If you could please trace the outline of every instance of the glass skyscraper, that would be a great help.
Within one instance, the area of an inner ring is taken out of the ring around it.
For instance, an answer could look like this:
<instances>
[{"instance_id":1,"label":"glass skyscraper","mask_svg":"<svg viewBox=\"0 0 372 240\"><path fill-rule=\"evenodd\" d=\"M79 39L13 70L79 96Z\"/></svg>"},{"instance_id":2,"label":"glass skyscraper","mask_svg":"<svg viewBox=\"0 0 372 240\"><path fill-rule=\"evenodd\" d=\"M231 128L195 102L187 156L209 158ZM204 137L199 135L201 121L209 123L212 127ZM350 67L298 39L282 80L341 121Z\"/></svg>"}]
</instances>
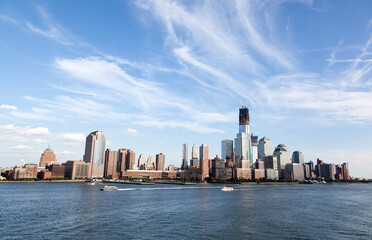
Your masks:
<instances>
[{"instance_id":1,"label":"glass skyscraper","mask_svg":"<svg viewBox=\"0 0 372 240\"><path fill-rule=\"evenodd\" d=\"M86 139L85 153L84 158L84 162L91 163L91 177L94 178L102 178L104 173L104 163L105 155L106 139L102 131L96 131L89 134Z\"/></svg>"}]
</instances>

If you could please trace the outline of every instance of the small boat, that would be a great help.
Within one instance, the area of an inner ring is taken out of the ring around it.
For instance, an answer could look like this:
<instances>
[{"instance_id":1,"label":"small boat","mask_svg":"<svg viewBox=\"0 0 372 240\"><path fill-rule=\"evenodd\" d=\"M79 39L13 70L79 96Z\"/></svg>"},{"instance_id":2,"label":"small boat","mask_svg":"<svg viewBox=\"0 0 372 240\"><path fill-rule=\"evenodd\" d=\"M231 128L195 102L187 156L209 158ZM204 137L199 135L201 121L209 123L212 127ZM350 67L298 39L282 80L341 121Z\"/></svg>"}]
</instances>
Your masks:
<instances>
[{"instance_id":1,"label":"small boat","mask_svg":"<svg viewBox=\"0 0 372 240\"><path fill-rule=\"evenodd\" d=\"M115 186L106 186L108 185L105 186L100 188L102 192L103 191L114 191L119 189Z\"/></svg>"},{"instance_id":2,"label":"small boat","mask_svg":"<svg viewBox=\"0 0 372 240\"><path fill-rule=\"evenodd\" d=\"M223 191L232 191L235 189L232 187L225 186L220 189Z\"/></svg>"}]
</instances>

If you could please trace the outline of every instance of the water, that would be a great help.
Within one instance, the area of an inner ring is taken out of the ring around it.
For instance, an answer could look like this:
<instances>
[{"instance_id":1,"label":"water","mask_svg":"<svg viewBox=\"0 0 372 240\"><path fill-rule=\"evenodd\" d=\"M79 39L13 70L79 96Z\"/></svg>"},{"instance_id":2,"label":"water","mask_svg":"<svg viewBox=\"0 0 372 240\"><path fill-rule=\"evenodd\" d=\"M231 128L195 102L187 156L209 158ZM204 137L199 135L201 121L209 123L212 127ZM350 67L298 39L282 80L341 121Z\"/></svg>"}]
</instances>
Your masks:
<instances>
[{"instance_id":1,"label":"water","mask_svg":"<svg viewBox=\"0 0 372 240\"><path fill-rule=\"evenodd\" d=\"M292 185L254 185L234 186L237 191L225 192L220 190L223 185L194 185L190 186L168 185L117 185L122 191L103 192L99 190L102 184L90 185L83 183L2 183L0 187L0 239L230 239L372 239L372 184Z\"/></svg>"}]
</instances>

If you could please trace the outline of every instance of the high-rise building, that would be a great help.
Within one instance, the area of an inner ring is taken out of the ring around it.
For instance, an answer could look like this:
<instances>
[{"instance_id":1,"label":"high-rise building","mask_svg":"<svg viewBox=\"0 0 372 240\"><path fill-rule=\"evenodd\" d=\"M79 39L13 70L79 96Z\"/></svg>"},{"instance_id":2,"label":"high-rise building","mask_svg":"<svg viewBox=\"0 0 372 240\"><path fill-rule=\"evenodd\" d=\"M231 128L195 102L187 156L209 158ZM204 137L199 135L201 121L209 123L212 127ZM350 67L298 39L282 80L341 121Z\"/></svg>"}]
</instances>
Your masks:
<instances>
[{"instance_id":1,"label":"high-rise building","mask_svg":"<svg viewBox=\"0 0 372 240\"><path fill-rule=\"evenodd\" d=\"M204 144L206 143L204 143L200 146L199 151L200 165L201 179L201 180L205 180L205 178L209 176L209 147Z\"/></svg>"},{"instance_id":2,"label":"high-rise building","mask_svg":"<svg viewBox=\"0 0 372 240\"><path fill-rule=\"evenodd\" d=\"M187 170L188 168L188 145L189 144L185 143L183 145L183 150L182 161L181 170Z\"/></svg>"},{"instance_id":3,"label":"high-rise building","mask_svg":"<svg viewBox=\"0 0 372 240\"><path fill-rule=\"evenodd\" d=\"M223 160L232 159L233 145L233 140L228 140L226 139L221 141L221 159Z\"/></svg>"},{"instance_id":4,"label":"high-rise building","mask_svg":"<svg viewBox=\"0 0 372 240\"><path fill-rule=\"evenodd\" d=\"M193 144L192 151L192 159L190 161L190 166L197 167L199 167L199 159L198 159L196 146L197 145Z\"/></svg>"},{"instance_id":5,"label":"high-rise building","mask_svg":"<svg viewBox=\"0 0 372 240\"><path fill-rule=\"evenodd\" d=\"M94 178L102 178L104 173L104 158L106 143L106 139L102 131L96 131L89 134L86 139L85 153L84 158L84 162L92 164L91 165L91 177Z\"/></svg>"},{"instance_id":6,"label":"high-rise building","mask_svg":"<svg viewBox=\"0 0 372 240\"><path fill-rule=\"evenodd\" d=\"M252 152L252 161L256 161L258 158L258 136L253 136L252 134L251 138Z\"/></svg>"},{"instance_id":7,"label":"high-rise building","mask_svg":"<svg viewBox=\"0 0 372 240\"><path fill-rule=\"evenodd\" d=\"M248 160L253 164L252 159L252 148L250 132L249 125L249 111L247 107L243 105L239 110L239 132L236 137L235 140L235 167L240 169L241 165L240 159L243 157L243 159Z\"/></svg>"},{"instance_id":8,"label":"high-rise building","mask_svg":"<svg viewBox=\"0 0 372 240\"><path fill-rule=\"evenodd\" d=\"M122 148L118 150L118 154L117 167L117 175L122 176L122 175L127 168L126 167L126 157L128 153L129 149Z\"/></svg>"},{"instance_id":9,"label":"high-rise building","mask_svg":"<svg viewBox=\"0 0 372 240\"><path fill-rule=\"evenodd\" d=\"M156 158L153 156L149 155L146 163L146 170L155 170L156 168Z\"/></svg>"},{"instance_id":10,"label":"high-rise building","mask_svg":"<svg viewBox=\"0 0 372 240\"><path fill-rule=\"evenodd\" d=\"M294 151L292 155L292 163L296 163L303 164L304 162L304 157L302 153L303 152L298 151Z\"/></svg>"},{"instance_id":11,"label":"high-rise building","mask_svg":"<svg viewBox=\"0 0 372 240\"><path fill-rule=\"evenodd\" d=\"M139 158L138 159L138 166L139 170L145 170L145 166L146 162L145 158L143 154L140 154Z\"/></svg>"},{"instance_id":12,"label":"high-rise building","mask_svg":"<svg viewBox=\"0 0 372 240\"><path fill-rule=\"evenodd\" d=\"M135 152L131 150L128 150L126 157L126 170L133 170L135 165Z\"/></svg>"},{"instance_id":13,"label":"high-rise building","mask_svg":"<svg viewBox=\"0 0 372 240\"><path fill-rule=\"evenodd\" d=\"M268 137L264 137L260 139L258 145L258 156L259 158L263 158L267 156L273 155L274 149L273 143L272 143L271 139L267 138Z\"/></svg>"},{"instance_id":14,"label":"high-rise building","mask_svg":"<svg viewBox=\"0 0 372 240\"><path fill-rule=\"evenodd\" d=\"M56 156L52 149L48 146L48 148L44 150L44 151L41 156L40 160L39 167L46 167L47 164L58 164L58 161L56 160Z\"/></svg>"},{"instance_id":15,"label":"high-rise building","mask_svg":"<svg viewBox=\"0 0 372 240\"><path fill-rule=\"evenodd\" d=\"M162 153L158 153L160 154L156 154L156 170L160 171L164 171L165 169L165 155Z\"/></svg>"},{"instance_id":16,"label":"high-rise building","mask_svg":"<svg viewBox=\"0 0 372 240\"><path fill-rule=\"evenodd\" d=\"M104 177L108 178L112 178L116 176L117 174L117 163L119 154L118 151L114 151L110 149L106 149L105 154L105 162L104 173Z\"/></svg>"},{"instance_id":17,"label":"high-rise building","mask_svg":"<svg viewBox=\"0 0 372 240\"><path fill-rule=\"evenodd\" d=\"M289 163L292 163L290 157L288 148L283 144L279 144L275 149L274 154L277 158L278 164L280 166L279 169L283 170L285 169L285 165Z\"/></svg>"}]
</instances>

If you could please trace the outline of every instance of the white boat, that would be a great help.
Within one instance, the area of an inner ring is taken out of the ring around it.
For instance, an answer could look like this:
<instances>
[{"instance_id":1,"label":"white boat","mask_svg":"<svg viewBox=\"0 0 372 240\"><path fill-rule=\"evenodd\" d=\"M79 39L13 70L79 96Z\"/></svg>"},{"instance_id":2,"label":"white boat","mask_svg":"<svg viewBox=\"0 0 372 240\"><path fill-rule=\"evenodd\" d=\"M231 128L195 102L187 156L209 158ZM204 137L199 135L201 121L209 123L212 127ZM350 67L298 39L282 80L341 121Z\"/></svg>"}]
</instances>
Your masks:
<instances>
[{"instance_id":1,"label":"white boat","mask_svg":"<svg viewBox=\"0 0 372 240\"><path fill-rule=\"evenodd\" d=\"M106 186L108 185L105 186L100 188L102 192L103 191L114 191L119 189L115 186Z\"/></svg>"},{"instance_id":2,"label":"white boat","mask_svg":"<svg viewBox=\"0 0 372 240\"><path fill-rule=\"evenodd\" d=\"M232 187L225 186L220 189L223 191L232 191L235 189Z\"/></svg>"}]
</instances>

